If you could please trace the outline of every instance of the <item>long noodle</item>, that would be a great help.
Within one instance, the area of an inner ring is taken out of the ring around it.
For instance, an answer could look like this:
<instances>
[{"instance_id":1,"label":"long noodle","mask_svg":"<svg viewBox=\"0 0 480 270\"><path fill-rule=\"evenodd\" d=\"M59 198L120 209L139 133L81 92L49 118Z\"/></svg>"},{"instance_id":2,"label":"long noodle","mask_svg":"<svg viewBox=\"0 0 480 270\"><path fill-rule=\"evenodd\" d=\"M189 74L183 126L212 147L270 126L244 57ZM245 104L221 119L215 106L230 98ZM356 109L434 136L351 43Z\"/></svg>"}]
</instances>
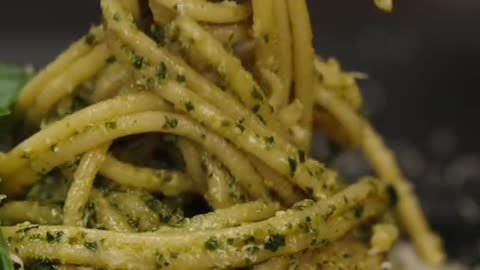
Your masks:
<instances>
[{"instance_id":1,"label":"long noodle","mask_svg":"<svg viewBox=\"0 0 480 270\"><path fill-rule=\"evenodd\" d=\"M441 265L445 258L439 239L430 229L417 200L391 154L368 122L357 113L363 102L353 74L343 72L336 61L315 57L306 0L209 1L205 0L101 0L103 24L93 28L35 76L23 89L16 105L16 114L28 138L0 154L0 192L9 196L0 208L1 229L11 252L20 257L28 268L40 265L49 269L241 269L365 269L378 269L397 236L396 223L382 224L393 211L426 263ZM313 129L312 118L318 128L335 142L362 150L381 179L368 177L346 186L335 171L309 155Z\"/></svg>"}]
</instances>

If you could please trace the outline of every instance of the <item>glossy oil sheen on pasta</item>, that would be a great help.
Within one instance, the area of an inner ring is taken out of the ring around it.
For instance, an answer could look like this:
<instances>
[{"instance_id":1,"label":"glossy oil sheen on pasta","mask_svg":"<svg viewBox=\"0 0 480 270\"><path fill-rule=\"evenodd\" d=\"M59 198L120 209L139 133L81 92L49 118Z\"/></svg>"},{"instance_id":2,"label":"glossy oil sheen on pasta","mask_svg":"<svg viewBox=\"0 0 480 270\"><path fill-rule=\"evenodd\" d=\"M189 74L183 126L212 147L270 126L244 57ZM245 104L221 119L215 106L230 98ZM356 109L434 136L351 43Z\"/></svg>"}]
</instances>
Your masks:
<instances>
[{"instance_id":1,"label":"glossy oil sheen on pasta","mask_svg":"<svg viewBox=\"0 0 480 270\"><path fill-rule=\"evenodd\" d=\"M27 138L5 153L0 153L0 191L9 197L0 209L1 228L11 252L20 258L28 269L213 269L380 269L386 255L397 238L399 224L410 238L421 258L432 265L441 265L445 258L440 241L430 229L415 197L392 155L379 136L361 113L362 97L356 84L357 74L342 71L336 60L319 58L314 53L309 15L305 0L255 0L238 2L195 0L162 0L138 1L101 0L102 23L72 45L29 81L20 94L15 113L25 127ZM360 179L351 185L345 185L335 171L309 154L314 128L342 147L360 149L378 176ZM391 10L391 1L375 1L385 10Z\"/></svg>"}]
</instances>

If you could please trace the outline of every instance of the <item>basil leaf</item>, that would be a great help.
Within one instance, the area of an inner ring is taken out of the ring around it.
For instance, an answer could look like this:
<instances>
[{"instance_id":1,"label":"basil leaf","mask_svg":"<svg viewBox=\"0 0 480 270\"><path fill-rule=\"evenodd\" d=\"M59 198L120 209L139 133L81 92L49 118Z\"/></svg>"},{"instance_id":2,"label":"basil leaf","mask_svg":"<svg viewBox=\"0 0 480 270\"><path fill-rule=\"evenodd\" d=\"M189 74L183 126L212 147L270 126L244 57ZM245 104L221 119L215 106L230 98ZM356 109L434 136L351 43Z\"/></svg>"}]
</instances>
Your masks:
<instances>
[{"instance_id":1,"label":"basil leaf","mask_svg":"<svg viewBox=\"0 0 480 270\"><path fill-rule=\"evenodd\" d=\"M2 232L0 230L0 263L1 269L6 270L14 270L14 268L12 262L10 258L9 253L5 240L4 240Z\"/></svg>"},{"instance_id":2,"label":"basil leaf","mask_svg":"<svg viewBox=\"0 0 480 270\"><path fill-rule=\"evenodd\" d=\"M11 134L12 121L9 116L12 112L20 91L30 77L31 74L23 68L7 65L0 64L0 149L3 144L2 141ZM0 230L0 268L6 270L14 270L12 262L10 258L8 249L2 233Z\"/></svg>"},{"instance_id":3,"label":"basil leaf","mask_svg":"<svg viewBox=\"0 0 480 270\"><path fill-rule=\"evenodd\" d=\"M0 64L0 117L5 116L11 114L14 105L17 99L19 93L22 88L28 80L31 74L23 68L21 68L14 66Z\"/></svg>"}]
</instances>

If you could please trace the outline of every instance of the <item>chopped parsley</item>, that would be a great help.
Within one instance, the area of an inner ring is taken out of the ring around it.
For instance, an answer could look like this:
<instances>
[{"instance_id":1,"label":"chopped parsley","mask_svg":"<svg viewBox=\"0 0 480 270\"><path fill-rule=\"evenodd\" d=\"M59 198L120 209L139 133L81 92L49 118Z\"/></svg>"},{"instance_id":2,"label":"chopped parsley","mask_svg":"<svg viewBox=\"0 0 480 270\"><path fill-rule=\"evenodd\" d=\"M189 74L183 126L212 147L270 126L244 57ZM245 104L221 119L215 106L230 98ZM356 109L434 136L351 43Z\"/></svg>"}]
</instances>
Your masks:
<instances>
[{"instance_id":1,"label":"chopped parsley","mask_svg":"<svg viewBox=\"0 0 480 270\"><path fill-rule=\"evenodd\" d=\"M54 233L48 232L46 234L46 238L47 242L52 243L57 242L57 243L62 241L64 233L60 231L56 231L58 232L52 232Z\"/></svg>"},{"instance_id":2,"label":"chopped parsley","mask_svg":"<svg viewBox=\"0 0 480 270\"><path fill-rule=\"evenodd\" d=\"M280 248L284 246L285 246L285 236L284 236L280 234L272 234L274 235L270 235L264 244L264 249L273 252L275 252Z\"/></svg>"},{"instance_id":3,"label":"chopped parsley","mask_svg":"<svg viewBox=\"0 0 480 270\"><path fill-rule=\"evenodd\" d=\"M265 43L269 43L270 39L270 38L269 34L265 34L263 37Z\"/></svg>"},{"instance_id":4,"label":"chopped parsley","mask_svg":"<svg viewBox=\"0 0 480 270\"><path fill-rule=\"evenodd\" d=\"M23 159L27 159L27 160L31 158L31 152L28 150L23 150L21 155L20 158Z\"/></svg>"},{"instance_id":5,"label":"chopped parsley","mask_svg":"<svg viewBox=\"0 0 480 270\"><path fill-rule=\"evenodd\" d=\"M186 101L184 104L186 110L189 112L193 111L195 109L194 104L190 101Z\"/></svg>"},{"instance_id":6,"label":"chopped parsley","mask_svg":"<svg viewBox=\"0 0 480 270\"><path fill-rule=\"evenodd\" d=\"M301 150L298 150L298 154L300 163L304 163L305 161L305 151Z\"/></svg>"},{"instance_id":7,"label":"chopped parsley","mask_svg":"<svg viewBox=\"0 0 480 270\"><path fill-rule=\"evenodd\" d=\"M388 184L386 187L386 191L389 197L391 207L395 207L398 202L398 195L397 191L393 185L392 184Z\"/></svg>"},{"instance_id":8,"label":"chopped parsley","mask_svg":"<svg viewBox=\"0 0 480 270\"><path fill-rule=\"evenodd\" d=\"M108 121L110 122L106 122L105 125L106 128L111 129L113 130L117 128L117 124L116 121Z\"/></svg>"},{"instance_id":9,"label":"chopped parsley","mask_svg":"<svg viewBox=\"0 0 480 270\"><path fill-rule=\"evenodd\" d=\"M263 101L263 97L262 95L256 87L254 86L251 93L251 96L255 99L259 101Z\"/></svg>"},{"instance_id":10,"label":"chopped parsley","mask_svg":"<svg viewBox=\"0 0 480 270\"><path fill-rule=\"evenodd\" d=\"M295 158L290 158L289 156L288 160L290 171L290 176L294 177L293 176L295 175L297 167L297 162Z\"/></svg>"},{"instance_id":11,"label":"chopped parsley","mask_svg":"<svg viewBox=\"0 0 480 270\"><path fill-rule=\"evenodd\" d=\"M98 242L85 242L84 244L85 248L92 252L96 252L98 248Z\"/></svg>"},{"instance_id":12,"label":"chopped parsley","mask_svg":"<svg viewBox=\"0 0 480 270\"><path fill-rule=\"evenodd\" d=\"M117 13L116 12L113 16L113 20L117 22L121 21L120 20L120 15Z\"/></svg>"},{"instance_id":13,"label":"chopped parsley","mask_svg":"<svg viewBox=\"0 0 480 270\"><path fill-rule=\"evenodd\" d=\"M164 32L158 27L156 25L152 25L151 28L151 36L155 41L158 45L163 46L166 44L166 40Z\"/></svg>"},{"instance_id":14,"label":"chopped parsley","mask_svg":"<svg viewBox=\"0 0 480 270\"><path fill-rule=\"evenodd\" d=\"M257 113L255 114L256 116L260 121L263 125L266 125L266 121L265 120L260 114Z\"/></svg>"},{"instance_id":15,"label":"chopped parsley","mask_svg":"<svg viewBox=\"0 0 480 270\"><path fill-rule=\"evenodd\" d=\"M162 269L164 267L168 267L170 264L166 259L164 255L160 253L155 254L156 262L157 269Z\"/></svg>"},{"instance_id":16,"label":"chopped parsley","mask_svg":"<svg viewBox=\"0 0 480 270\"><path fill-rule=\"evenodd\" d=\"M221 126L224 127L229 127L230 126L230 122L227 120L222 120L221 122Z\"/></svg>"},{"instance_id":17,"label":"chopped parsley","mask_svg":"<svg viewBox=\"0 0 480 270\"><path fill-rule=\"evenodd\" d=\"M164 80L167 79L168 75L168 70L166 64L163 62L161 62L160 65L159 70L157 74L157 78L160 80Z\"/></svg>"},{"instance_id":18,"label":"chopped parsley","mask_svg":"<svg viewBox=\"0 0 480 270\"><path fill-rule=\"evenodd\" d=\"M205 240L204 246L207 250L214 251L220 248L221 248L221 244L217 239L212 237L213 238L209 238L206 242Z\"/></svg>"},{"instance_id":19,"label":"chopped parsley","mask_svg":"<svg viewBox=\"0 0 480 270\"><path fill-rule=\"evenodd\" d=\"M187 81L185 80L187 80L185 75L179 74L178 73L176 80L178 83L183 83Z\"/></svg>"},{"instance_id":20,"label":"chopped parsley","mask_svg":"<svg viewBox=\"0 0 480 270\"><path fill-rule=\"evenodd\" d=\"M364 211L364 207L361 205L357 203L358 204L355 204L352 210L353 210L354 217L358 219L362 217Z\"/></svg>"},{"instance_id":21,"label":"chopped parsley","mask_svg":"<svg viewBox=\"0 0 480 270\"><path fill-rule=\"evenodd\" d=\"M260 248L256 246L250 246L246 248L246 250L247 254L252 255L253 255L257 254L260 250Z\"/></svg>"},{"instance_id":22,"label":"chopped parsley","mask_svg":"<svg viewBox=\"0 0 480 270\"><path fill-rule=\"evenodd\" d=\"M336 209L336 206L334 205L329 205L328 208L327 212L323 215L324 220L327 221L328 221L328 220L334 213Z\"/></svg>"},{"instance_id":23,"label":"chopped parsley","mask_svg":"<svg viewBox=\"0 0 480 270\"><path fill-rule=\"evenodd\" d=\"M138 55L134 55L132 61L132 63L133 67L139 70L140 69L142 69L144 63L144 59L143 57Z\"/></svg>"},{"instance_id":24,"label":"chopped parsley","mask_svg":"<svg viewBox=\"0 0 480 270\"><path fill-rule=\"evenodd\" d=\"M272 136L265 136L264 139L265 143L269 149L271 147L274 145L275 145L275 138Z\"/></svg>"},{"instance_id":25,"label":"chopped parsley","mask_svg":"<svg viewBox=\"0 0 480 270\"><path fill-rule=\"evenodd\" d=\"M107 64L111 64L115 62L116 62L116 57L115 56L111 56L107 58L106 61Z\"/></svg>"},{"instance_id":26,"label":"chopped parsley","mask_svg":"<svg viewBox=\"0 0 480 270\"><path fill-rule=\"evenodd\" d=\"M90 32L91 33L88 33L85 37L85 43L90 46L92 46L96 45L96 38L95 34L94 34Z\"/></svg>"},{"instance_id":27,"label":"chopped parsley","mask_svg":"<svg viewBox=\"0 0 480 270\"><path fill-rule=\"evenodd\" d=\"M242 134L244 132L245 128L241 123L237 123L237 127L240 131Z\"/></svg>"},{"instance_id":28,"label":"chopped parsley","mask_svg":"<svg viewBox=\"0 0 480 270\"><path fill-rule=\"evenodd\" d=\"M165 116L165 125L163 126L170 128L176 128L178 124L178 120L175 118L167 116Z\"/></svg>"},{"instance_id":29,"label":"chopped parsley","mask_svg":"<svg viewBox=\"0 0 480 270\"><path fill-rule=\"evenodd\" d=\"M52 259L40 257L32 259L28 259L25 264L27 265L26 269L45 270L55 270L59 269L60 265L60 260L56 259Z\"/></svg>"}]
</instances>

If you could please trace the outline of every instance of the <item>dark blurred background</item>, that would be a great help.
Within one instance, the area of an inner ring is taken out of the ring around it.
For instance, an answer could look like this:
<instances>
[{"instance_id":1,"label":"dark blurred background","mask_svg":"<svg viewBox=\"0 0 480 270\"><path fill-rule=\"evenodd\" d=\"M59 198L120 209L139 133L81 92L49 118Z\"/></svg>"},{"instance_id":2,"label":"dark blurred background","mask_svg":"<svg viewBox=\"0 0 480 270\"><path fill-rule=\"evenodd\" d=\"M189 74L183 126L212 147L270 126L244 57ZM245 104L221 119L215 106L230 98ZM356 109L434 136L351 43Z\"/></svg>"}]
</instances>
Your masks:
<instances>
[{"instance_id":1,"label":"dark blurred background","mask_svg":"<svg viewBox=\"0 0 480 270\"><path fill-rule=\"evenodd\" d=\"M389 144L395 150L408 177L412 179L433 225L445 239L450 253L453 257L468 261L480 263L480 139L480 129L477 119L480 115L479 97L480 47L480 0L394 0L394 13L387 15L376 9L371 0L309 0L315 36L315 47L321 56L338 58L346 70L366 72L370 79L361 82L368 114ZM0 62L20 65L31 64L38 68L50 61L71 42L79 38L94 23L99 21L99 0L65 1L58 0L36 1L3 1L0 13ZM336 166L345 167L347 176L361 174L364 169L358 153L348 153L336 160ZM357 166L345 165L357 163L361 164Z\"/></svg>"}]
</instances>

